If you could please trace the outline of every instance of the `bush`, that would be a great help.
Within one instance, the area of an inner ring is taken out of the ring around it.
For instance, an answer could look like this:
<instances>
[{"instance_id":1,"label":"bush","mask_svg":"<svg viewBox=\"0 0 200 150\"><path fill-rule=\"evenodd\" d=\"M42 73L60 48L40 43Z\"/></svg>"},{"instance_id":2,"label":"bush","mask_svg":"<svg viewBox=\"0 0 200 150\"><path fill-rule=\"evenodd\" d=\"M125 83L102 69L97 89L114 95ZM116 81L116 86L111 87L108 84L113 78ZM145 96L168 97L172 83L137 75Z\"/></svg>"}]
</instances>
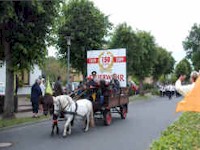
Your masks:
<instances>
[{"instance_id":1,"label":"bush","mask_svg":"<svg viewBox=\"0 0 200 150\"><path fill-rule=\"evenodd\" d=\"M152 149L150 150L199 150L200 148L200 113L196 113L192 112L194 113L185 113L180 117L178 121L177 121L166 129L162 134L162 135L159 140L155 141L150 148Z\"/></svg>"},{"instance_id":2,"label":"bush","mask_svg":"<svg viewBox=\"0 0 200 150\"><path fill-rule=\"evenodd\" d=\"M146 83L144 84L143 85L143 90L145 91L149 91L155 87L153 86L155 85Z\"/></svg>"},{"instance_id":3,"label":"bush","mask_svg":"<svg viewBox=\"0 0 200 150\"><path fill-rule=\"evenodd\" d=\"M135 95L135 91L133 90L131 89L133 88L129 88L129 96L131 96Z\"/></svg>"},{"instance_id":4,"label":"bush","mask_svg":"<svg viewBox=\"0 0 200 150\"><path fill-rule=\"evenodd\" d=\"M152 90L151 88L151 94L154 95L160 95L160 93L158 89L157 88L153 88Z\"/></svg>"}]
</instances>

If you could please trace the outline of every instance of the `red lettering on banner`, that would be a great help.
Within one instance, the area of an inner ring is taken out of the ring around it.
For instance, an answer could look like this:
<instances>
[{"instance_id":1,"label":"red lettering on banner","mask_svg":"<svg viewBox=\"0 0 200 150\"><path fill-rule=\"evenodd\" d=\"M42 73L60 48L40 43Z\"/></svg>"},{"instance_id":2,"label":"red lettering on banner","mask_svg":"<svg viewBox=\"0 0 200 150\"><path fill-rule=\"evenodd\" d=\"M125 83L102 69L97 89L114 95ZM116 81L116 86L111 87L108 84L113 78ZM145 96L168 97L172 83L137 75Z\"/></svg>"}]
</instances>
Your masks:
<instances>
[{"instance_id":1,"label":"red lettering on banner","mask_svg":"<svg viewBox=\"0 0 200 150\"><path fill-rule=\"evenodd\" d=\"M107 80L111 80L112 79L112 75L104 74L100 74L96 76L99 78L97 79L99 79L102 80L100 79ZM125 81L124 76L123 74L119 74L118 73L117 78L121 83L121 81Z\"/></svg>"},{"instance_id":2,"label":"red lettering on banner","mask_svg":"<svg viewBox=\"0 0 200 150\"><path fill-rule=\"evenodd\" d=\"M116 63L125 63L126 61L126 56L117 56L113 58L115 64ZM93 63L98 63L99 59L97 58L88 58L87 61L88 64L93 64L91 63L95 64ZM102 62L102 63L107 64L105 63L110 63L111 59L111 57L103 57L101 58Z\"/></svg>"},{"instance_id":3,"label":"red lettering on banner","mask_svg":"<svg viewBox=\"0 0 200 150\"><path fill-rule=\"evenodd\" d=\"M126 62L126 56L118 56L114 57L114 62L117 63Z\"/></svg>"},{"instance_id":4,"label":"red lettering on banner","mask_svg":"<svg viewBox=\"0 0 200 150\"><path fill-rule=\"evenodd\" d=\"M88 58L87 61L88 64L93 63L98 63L98 58Z\"/></svg>"},{"instance_id":5,"label":"red lettering on banner","mask_svg":"<svg viewBox=\"0 0 200 150\"><path fill-rule=\"evenodd\" d=\"M122 74L118 76L119 81L124 81L124 75Z\"/></svg>"},{"instance_id":6,"label":"red lettering on banner","mask_svg":"<svg viewBox=\"0 0 200 150\"><path fill-rule=\"evenodd\" d=\"M110 61L110 57L102 57L102 62L105 63L109 63Z\"/></svg>"}]
</instances>

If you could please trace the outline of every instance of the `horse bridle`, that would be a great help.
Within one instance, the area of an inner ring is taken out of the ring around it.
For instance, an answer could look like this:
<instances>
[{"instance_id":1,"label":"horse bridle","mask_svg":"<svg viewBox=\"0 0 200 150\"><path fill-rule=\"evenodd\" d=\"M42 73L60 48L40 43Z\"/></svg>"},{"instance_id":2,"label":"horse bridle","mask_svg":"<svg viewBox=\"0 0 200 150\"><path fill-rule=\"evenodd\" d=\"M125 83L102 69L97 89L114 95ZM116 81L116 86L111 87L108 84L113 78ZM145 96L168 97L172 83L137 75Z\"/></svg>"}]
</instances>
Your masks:
<instances>
[{"instance_id":1,"label":"horse bridle","mask_svg":"<svg viewBox=\"0 0 200 150\"><path fill-rule=\"evenodd\" d=\"M75 101L75 108L74 112L70 111L65 111L65 110L69 105L69 107L73 104L69 102L66 106L62 108L62 106L59 98L58 103L59 101L59 107L60 107L58 111L59 113L63 113L62 112L66 114L77 115L77 111L78 107L77 103ZM59 112L59 110L60 110L60 111Z\"/></svg>"},{"instance_id":2,"label":"horse bridle","mask_svg":"<svg viewBox=\"0 0 200 150\"><path fill-rule=\"evenodd\" d=\"M60 100L61 99L58 99L59 105L59 110L55 110L59 113L64 112L64 110L70 105L70 101L65 107L62 107Z\"/></svg>"}]
</instances>

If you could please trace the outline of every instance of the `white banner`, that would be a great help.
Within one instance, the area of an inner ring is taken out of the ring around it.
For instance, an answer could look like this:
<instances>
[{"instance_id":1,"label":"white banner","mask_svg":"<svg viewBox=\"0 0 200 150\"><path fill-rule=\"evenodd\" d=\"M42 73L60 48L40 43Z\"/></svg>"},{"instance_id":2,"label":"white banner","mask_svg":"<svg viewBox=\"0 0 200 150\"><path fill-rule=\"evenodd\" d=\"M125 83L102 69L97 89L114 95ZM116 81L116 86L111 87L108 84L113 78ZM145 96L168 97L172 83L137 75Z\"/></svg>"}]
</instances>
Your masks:
<instances>
[{"instance_id":1,"label":"white banner","mask_svg":"<svg viewBox=\"0 0 200 150\"><path fill-rule=\"evenodd\" d=\"M118 79L120 82L120 86L122 87L126 87L127 85L127 80L126 61L126 49L110 49L106 50L95 50L87 51L87 76L90 76L92 71L96 71L98 79L103 79L107 81L110 81L112 77L112 74L117 74L118 78Z\"/></svg>"}]
</instances>

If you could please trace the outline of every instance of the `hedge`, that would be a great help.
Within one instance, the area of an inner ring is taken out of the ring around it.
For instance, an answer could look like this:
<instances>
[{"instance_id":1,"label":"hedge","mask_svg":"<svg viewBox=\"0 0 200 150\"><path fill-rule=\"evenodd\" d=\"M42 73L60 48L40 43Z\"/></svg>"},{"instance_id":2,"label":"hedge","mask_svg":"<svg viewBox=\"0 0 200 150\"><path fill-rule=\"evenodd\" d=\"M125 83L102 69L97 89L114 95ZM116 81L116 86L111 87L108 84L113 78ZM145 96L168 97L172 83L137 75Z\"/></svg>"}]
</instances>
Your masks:
<instances>
[{"instance_id":1,"label":"hedge","mask_svg":"<svg viewBox=\"0 0 200 150\"><path fill-rule=\"evenodd\" d=\"M158 140L154 141L150 148L152 150L200 150L200 113L190 112L191 113L186 112L188 113L183 113L179 120L174 123L170 126L163 132L161 136Z\"/></svg>"}]
</instances>

